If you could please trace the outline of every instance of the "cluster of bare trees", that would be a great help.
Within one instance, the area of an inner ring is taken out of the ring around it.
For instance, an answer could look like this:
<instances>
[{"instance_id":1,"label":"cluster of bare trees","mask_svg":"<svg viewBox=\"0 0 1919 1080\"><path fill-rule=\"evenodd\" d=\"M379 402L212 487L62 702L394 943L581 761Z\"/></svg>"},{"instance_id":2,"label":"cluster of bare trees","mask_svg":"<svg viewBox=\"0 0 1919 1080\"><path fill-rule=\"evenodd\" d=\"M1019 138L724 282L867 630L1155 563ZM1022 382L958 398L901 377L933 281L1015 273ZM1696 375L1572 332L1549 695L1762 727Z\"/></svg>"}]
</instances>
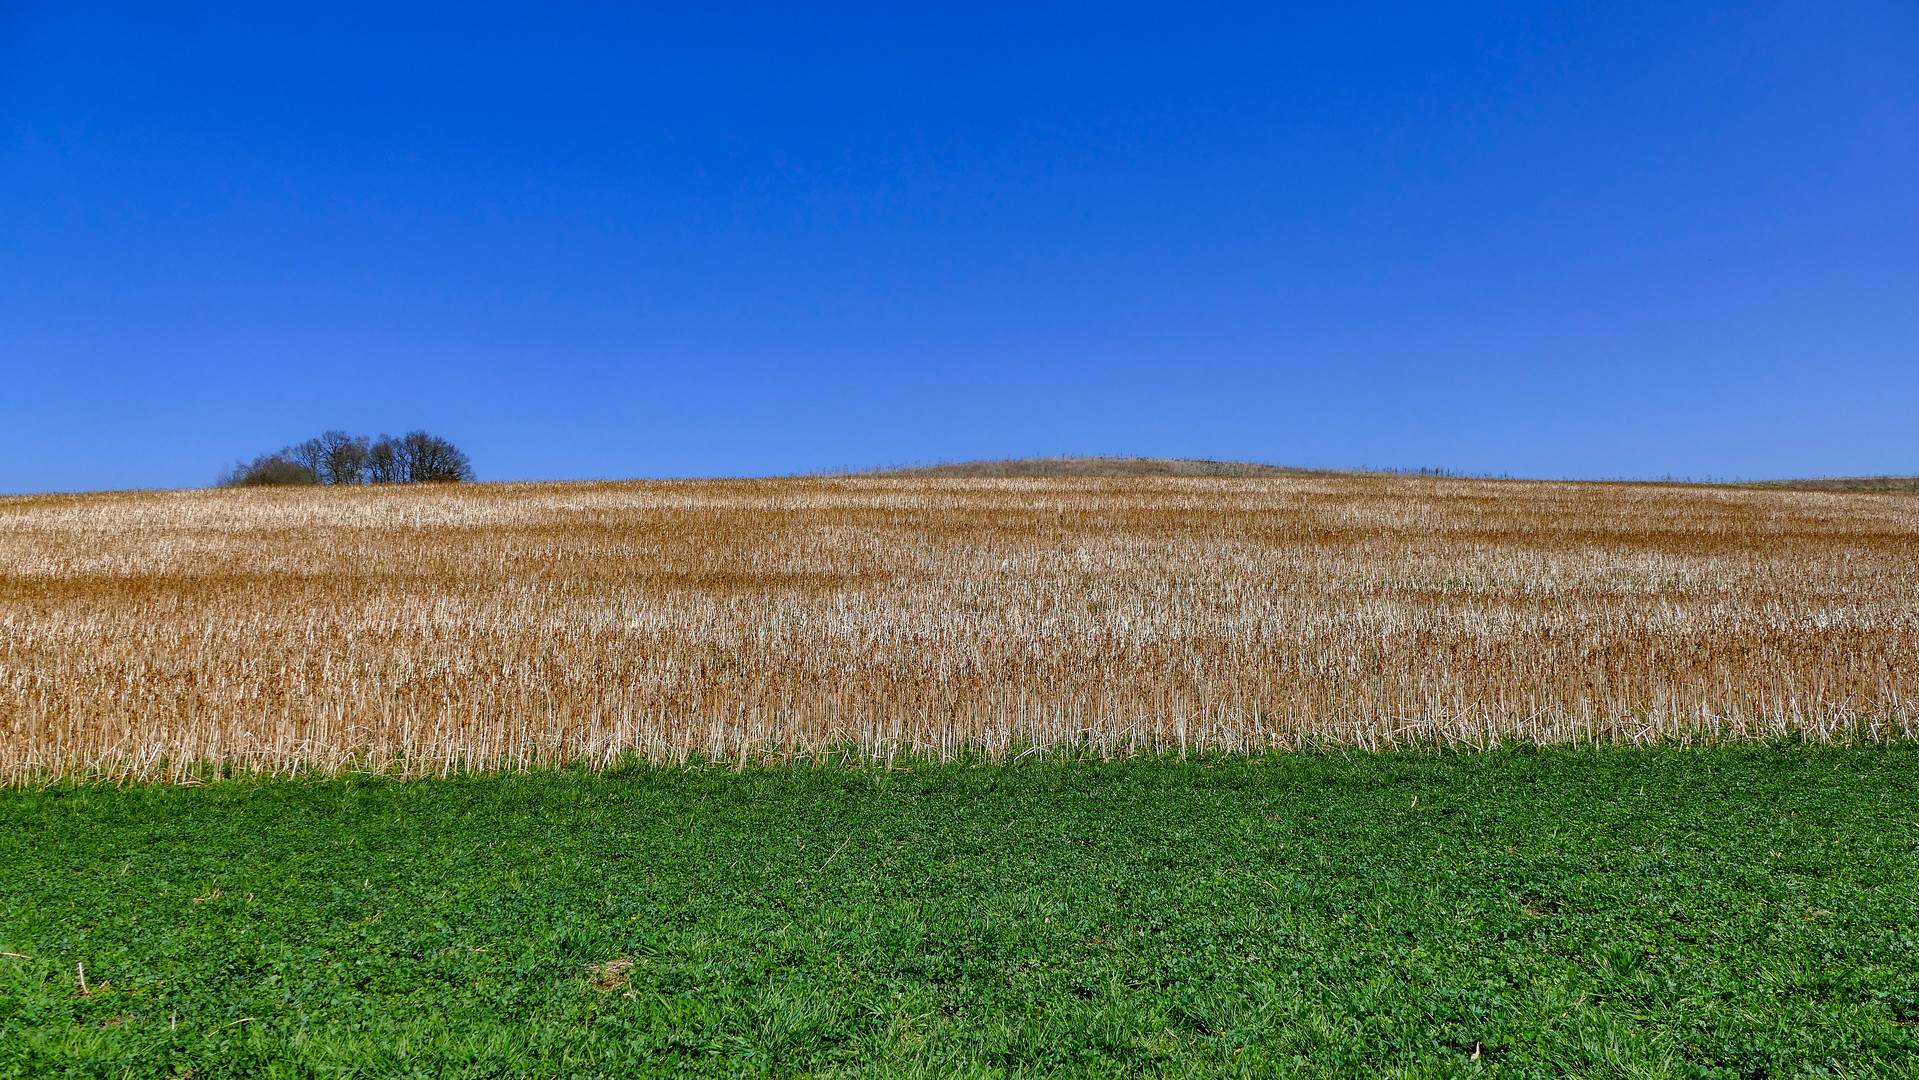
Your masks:
<instances>
[{"instance_id":1,"label":"cluster of bare trees","mask_svg":"<svg viewBox=\"0 0 1919 1080\"><path fill-rule=\"evenodd\" d=\"M475 477L468 457L447 440L418 429L397 438L383 434L376 440L335 430L253 460L238 463L219 480L225 486L438 482L470 481Z\"/></svg>"}]
</instances>

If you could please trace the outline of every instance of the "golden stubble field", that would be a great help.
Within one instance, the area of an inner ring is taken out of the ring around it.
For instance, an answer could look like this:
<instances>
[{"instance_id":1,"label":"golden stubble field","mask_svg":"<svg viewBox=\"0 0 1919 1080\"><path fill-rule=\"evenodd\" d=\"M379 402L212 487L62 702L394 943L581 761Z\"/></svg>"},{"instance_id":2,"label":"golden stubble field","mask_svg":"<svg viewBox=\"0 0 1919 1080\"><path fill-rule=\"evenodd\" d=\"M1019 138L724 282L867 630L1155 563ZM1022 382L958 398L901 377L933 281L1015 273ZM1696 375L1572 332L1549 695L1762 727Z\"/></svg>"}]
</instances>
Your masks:
<instances>
[{"instance_id":1,"label":"golden stubble field","mask_svg":"<svg viewBox=\"0 0 1919 1080\"><path fill-rule=\"evenodd\" d=\"M1890 739L1919 732L1919 498L1897 495L1352 476L1347 477L1047 479L854 478L177 491L0 498L0 775L15 783L57 776L187 778L214 761L281 773L363 768L415 773L643 758L749 762L835 755L1013 757L1066 747L1083 754L1248 751L1293 747L1684 741L1737 738Z\"/></svg>"}]
</instances>

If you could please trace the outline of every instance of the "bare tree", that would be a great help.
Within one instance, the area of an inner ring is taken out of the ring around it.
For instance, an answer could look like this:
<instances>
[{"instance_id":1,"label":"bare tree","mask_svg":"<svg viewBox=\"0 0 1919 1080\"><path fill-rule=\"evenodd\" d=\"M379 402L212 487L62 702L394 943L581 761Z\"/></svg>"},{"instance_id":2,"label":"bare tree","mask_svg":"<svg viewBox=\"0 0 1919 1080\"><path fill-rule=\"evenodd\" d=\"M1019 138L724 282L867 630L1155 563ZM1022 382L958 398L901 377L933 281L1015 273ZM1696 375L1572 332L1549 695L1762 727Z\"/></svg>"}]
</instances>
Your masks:
<instances>
[{"instance_id":1,"label":"bare tree","mask_svg":"<svg viewBox=\"0 0 1919 1080\"><path fill-rule=\"evenodd\" d=\"M456 482L473 480L474 474L468 457L447 440L420 430L415 430L404 435L400 441L404 448L408 482Z\"/></svg>"},{"instance_id":2,"label":"bare tree","mask_svg":"<svg viewBox=\"0 0 1919 1080\"><path fill-rule=\"evenodd\" d=\"M366 468L369 448L366 436L353 437L343 431L331 430L322 434L317 441L320 446L320 463L317 471L323 482L329 484L352 484L362 482Z\"/></svg>"},{"instance_id":3,"label":"bare tree","mask_svg":"<svg viewBox=\"0 0 1919 1080\"><path fill-rule=\"evenodd\" d=\"M383 433L369 448L367 459L367 479L373 483L394 483L405 482L407 478L407 459L403 443Z\"/></svg>"},{"instance_id":4,"label":"bare tree","mask_svg":"<svg viewBox=\"0 0 1919 1080\"><path fill-rule=\"evenodd\" d=\"M322 441L317 438L311 438L304 441L285 448L277 455L310 471L314 477L314 483L324 482L324 465L325 451Z\"/></svg>"}]
</instances>

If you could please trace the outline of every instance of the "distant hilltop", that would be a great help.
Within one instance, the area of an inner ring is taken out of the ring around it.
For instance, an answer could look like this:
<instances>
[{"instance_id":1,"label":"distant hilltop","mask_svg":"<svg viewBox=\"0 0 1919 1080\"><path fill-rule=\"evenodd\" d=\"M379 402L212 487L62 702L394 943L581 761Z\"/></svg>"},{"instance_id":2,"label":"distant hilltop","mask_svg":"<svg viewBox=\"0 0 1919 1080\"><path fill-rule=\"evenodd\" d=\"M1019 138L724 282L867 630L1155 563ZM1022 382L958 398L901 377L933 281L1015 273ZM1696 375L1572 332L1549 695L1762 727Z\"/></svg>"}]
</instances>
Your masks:
<instances>
[{"instance_id":1,"label":"distant hilltop","mask_svg":"<svg viewBox=\"0 0 1919 1080\"><path fill-rule=\"evenodd\" d=\"M856 470L840 475L907 478L1066 477L1182 477L1421 476L1457 479L1494 479L1446 469L1325 469L1203 459L1081 456L990 460ZM1919 493L1919 476L1882 476L1878 477L1837 477L1747 481L1703 481L1669 478L1636 482L1789 490L1876 493Z\"/></svg>"},{"instance_id":2,"label":"distant hilltop","mask_svg":"<svg viewBox=\"0 0 1919 1080\"><path fill-rule=\"evenodd\" d=\"M1883 476L1879 477L1841 477L1744 482L1733 486L1760 488L1813 491L1919 493L1919 476Z\"/></svg>"},{"instance_id":3,"label":"distant hilltop","mask_svg":"<svg viewBox=\"0 0 1919 1080\"><path fill-rule=\"evenodd\" d=\"M1053 457L962 462L906 467L891 467L858 471L856 475L886 477L1082 477L1201 476L1228 477L1355 475L1357 470L1310 469L1267 464L1193 459L1128 457Z\"/></svg>"}]
</instances>

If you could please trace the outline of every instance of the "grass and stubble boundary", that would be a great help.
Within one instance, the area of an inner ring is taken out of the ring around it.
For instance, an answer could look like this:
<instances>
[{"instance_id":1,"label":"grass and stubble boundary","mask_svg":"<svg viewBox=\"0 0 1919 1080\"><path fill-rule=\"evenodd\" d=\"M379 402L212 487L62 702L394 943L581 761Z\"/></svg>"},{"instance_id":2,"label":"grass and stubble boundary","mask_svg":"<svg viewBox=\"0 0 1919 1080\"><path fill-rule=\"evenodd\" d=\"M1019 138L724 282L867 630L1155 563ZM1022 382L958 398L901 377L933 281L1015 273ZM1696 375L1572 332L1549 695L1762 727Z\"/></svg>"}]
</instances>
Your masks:
<instances>
[{"instance_id":1,"label":"grass and stubble boundary","mask_svg":"<svg viewBox=\"0 0 1919 1080\"><path fill-rule=\"evenodd\" d=\"M1283 749L1695 744L1777 739L1869 744L1912 737L1919 725L1919 501L1903 495L1361 475L1240 477L876 477L113 493L0 498L0 778L16 786L63 779L185 780L237 770L282 776L359 771L422 775L582 764L871 760L1261 753Z\"/></svg>"}]
</instances>

